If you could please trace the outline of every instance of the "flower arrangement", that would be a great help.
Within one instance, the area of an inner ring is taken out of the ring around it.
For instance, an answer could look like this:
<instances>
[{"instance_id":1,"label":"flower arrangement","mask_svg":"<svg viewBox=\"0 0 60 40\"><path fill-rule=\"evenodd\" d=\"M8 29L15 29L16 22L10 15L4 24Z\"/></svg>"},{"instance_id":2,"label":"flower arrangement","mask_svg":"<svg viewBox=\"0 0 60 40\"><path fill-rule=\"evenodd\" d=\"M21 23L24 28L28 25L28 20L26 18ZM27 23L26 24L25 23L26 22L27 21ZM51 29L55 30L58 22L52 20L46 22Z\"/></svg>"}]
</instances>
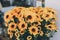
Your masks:
<instances>
[{"instance_id":1,"label":"flower arrangement","mask_svg":"<svg viewBox=\"0 0 60 40\"><path fill-rule=\"evenodd\" d=\"M7 33L9 36L8 37L12 40L49 40L50 37L54 35L51 34L54 32L55 33L57 29L55 22L56 22L56 18L55 13L56 13L54 9L46 7L45 8L39 7L31 7L27 8L23 7L16 7L11 10L5 13L4 16L5 25L7 28Z\"/></svg>"}]
</instances>

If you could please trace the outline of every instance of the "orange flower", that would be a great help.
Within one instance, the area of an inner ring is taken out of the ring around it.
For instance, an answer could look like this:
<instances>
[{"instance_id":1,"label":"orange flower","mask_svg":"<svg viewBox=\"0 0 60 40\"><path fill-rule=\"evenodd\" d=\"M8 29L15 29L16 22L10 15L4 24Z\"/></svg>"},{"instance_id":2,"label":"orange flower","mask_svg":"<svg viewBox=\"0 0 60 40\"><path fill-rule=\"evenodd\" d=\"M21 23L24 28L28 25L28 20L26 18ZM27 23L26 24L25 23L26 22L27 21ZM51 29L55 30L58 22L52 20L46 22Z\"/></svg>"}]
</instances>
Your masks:
<instances>
[{"instance_id":1,"label":"orange flower","mask_svg":"<svg viewBox=\"0 0 60 40\"><path fill-rule=\"evenodd\" d=\"M30 34L33 34L35 36L37 33L38 35L38 28L34 26L30 27L29 30Z\"/></svg>"},{"instance_id":2,"label":"orange flower","mask_svg":"<svg viewBox=\"0 0 60 40\"><path fill-rule=\"evenodd\" d=\"M57 27L53 24L49 24L51 25L45 25L46 28L52 31L57 29Z\"/></svg>"},{"instance_id":3,"label":"orange flower","mask_svg":"<svg viewBox=\"0 0 60 40\"><path fill-rule=\"evenodd\" d=\"M37 14L36 17L36 21L42 21L40 15Z\"/></svg>"},{"instance_id":4,"label":"orange flower","mask_svg":"<svg viewBox=\"0 0 60 40\"><path fill-rule=\"evenodd\" d=\"M25 30L21 30L20 33L22 36L25 32Z\"/></svg>"},{"instance_id":5,"label":"orange flower","mask_svg":"<svg viewBox=\"0 0 60 40\"><path fill-rule=\"evenodd\" d=\"M42 8L41 7L39 11L38 9L38 15L40 15L40 16L44 13L44 9Z\"/></svg>"},{"instance_id":6,"label":"orange flower","mask_svg":"<svg viewBox=\"0 0 60 40\"><path fill-rule=\"evenodd\" d=\"M15 23L11 22L9 25L9 29L13 31L15 31L17 26Z\"/></svg>"},{"instance_id":7,"label":"orange flower","mask_svg":"<svg viewBox=\"0 0 60 40\"><path fill-rule=\"evenodd\" d=\"M15 33L16 39L19 35L19 32L17 32Z\"/></svg>"},{"instance_id":8,"label":"orange flower","mask_svg":"<svg viewBox=\"0 0 60 40\"><path fill-rule=\"evenodd\" d=\"M28 10L32 12L35 12L36 10L36 8L34 7L29 7Z\"/></svg>"},{"instance_id":9,"label":"orange flower","mask_svg":"<svg viewBox=\"0 0 60 40\"><path fill-rule=\"evenodd\" d=\"M18 27L20 30L24 30L27 29L27 25L24 21L20 21L19 25L18 23Z\"/></svg>"},{"instance_id":10,"label":"orange flower","mask_svg":"<svg viewBox=\"0 0 60 40\"><path fill-rule=\"evenodd\" d=\"M31 22L31 23L35 21L36 17L36 14L30 11L27 12L27 10L24 15L25 15L25 18L27 18L27 22Z\"/></svg>"},{"instance_id":11,"label":"orange flower","mask_svg":"<svg viewBox=\"0 0 60 40\"><path fill-rule=\"evenodd\" d=\"M46 21L52 19L50 18L55 18L53 14L49 13L46 13L42 15L42 18L46 20Z\"/></svg>"},{"instance_id":12,"label":"orange flower","mask_svg":"<svg viewBox=\"0 0 60 40\"><path fill-rule=\"evenodd\" d=\"M43 36L44 32L43 34L43 31L40 31L39 35L40 33L40 36Z\"/></svg>"},{"instance_id":13,"label":"orange flower","mask_svg":"<svg viewBox=\"0 0 60 40\"><path fill-rule=\"evenodd\" d=\"M24 7L16 7L11 10L15 11L15 13L19 13Z\"/></svg>"},{"instance_id":14,"label":"orange flower","mask_svg":"<svg viewBox=\"0 0 60 40\"><path fill-rule=\"evenodd\" d=\"M27 36L27 40L32 40L32 36Z\"/></svg>"},{"instance_id":15,"label":"orange flower","mask_svg":"<svg viewBox=\"0 0 60 40\"><path fill-rule=\"evenodd\" d=\"M48 13L50 13L55 14L56 12L57 11L52 8L46 7L44 8L46 8Z\"/></svg>"},{"instance_id":16,"label":"orange flower","mask_svg":"<svg viewBox=\"0 0 60 40\"><path fill-rule=\"evenodd\" d=\"M5 13L4 17L4 21L8 23L11 19L12 17L10 13L11 12L6 12L8 13Z\"/></svg>"},{"instance_id":17,"label":"orange flower","mask_svg":"<svg viewBox=\"0 0 60 40\"><path fill-rule=\"evenodd\" d=\"M13 37L13 33L11 32L12 31L8 29L8 34L10 37L11 39Z\"/></svg>"}]
</instances>

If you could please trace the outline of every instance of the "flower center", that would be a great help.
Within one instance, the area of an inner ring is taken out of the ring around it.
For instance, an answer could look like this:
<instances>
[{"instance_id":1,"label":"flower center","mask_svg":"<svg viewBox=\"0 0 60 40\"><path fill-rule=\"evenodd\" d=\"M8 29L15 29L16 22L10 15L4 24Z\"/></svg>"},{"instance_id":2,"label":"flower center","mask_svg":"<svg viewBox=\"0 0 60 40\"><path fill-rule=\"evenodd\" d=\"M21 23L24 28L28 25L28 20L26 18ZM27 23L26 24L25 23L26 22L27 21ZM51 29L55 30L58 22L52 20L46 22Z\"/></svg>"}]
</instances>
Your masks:
<instances>
[{"instance_id":1,"label":"flower center","mask_svg":"<svg viewBox=\"0 0 60 40\"><path fill-rule=\"evenodd\" d=\"M33 27L32 32L35 32L35 29Z\"/></svg>"},{"instance_id":2,"label":"flower center","mask_svg":"<svg viewBox=\"0 0 60 40\"><path fill-rule=\"evenodd\" d=\"M49 9L48 12L51 12Z\"/></svg>"},{"instance_id":3,"label":"flower center","mask_svg":"<svg viewBox=\"0 0 60 40\"><path fill-rule=\"evenodd\" d=\"M27 16L28 19L32 19L32 16L30 15Z\"/></svg>"},{"instance_id":4,"label":"flower center","mask_svg":"<svg viewBox=\"0 0 60 40\"><path fill-rule=\"evenodd\" d=\"M38 22L35 22L35 24L38 24Z\"/></svg>"},{"instance_id":5,"label":"flower center","mask_svg":"<svg viewBox=\"0 0 60 40\"><path fill-rule=\"evenodd\" d=\"M22 24L22 28L26 27L24 26L26 25Z\"/></svg>"},{"instance_id":6,"label":"flower center","mask_svg":"<svg viewBox=\"0 0 60 40\"><path fill-rule=\"evenodd\" d=\"M46 16L47 17L49 17L48 13Z\"/></svg>"},{"instance_id":7,"label":"flower center","mask_svg":"<svg viewBox=\"0 0 60 40\"><path fill-rule=\"evenodd\" d=\"M51 28L51 26L48 27Z\"/></svg>"},{"instance_id":8,"label":"flower center","mask_svg":"<svg viewBox=\"0 0 60 40\"><path fill-rule=\"evenodd\" d=\"M35 16L38 18L39 18L39 16Z\"/></svg>"},{"instance_id":9,"label":"flower center","mask_svg":"<svg viewBox=\"0 0 60 40\"><path fill-rule=\"evenodd\" d=\"M10 16L8 15L5 17L8 18Z\"/></svg>"},{"instance_id":10,"label":"flower center","mask_svg":"<svg viewBox=\"0 0 60 40\"><path fill-rule=\"evenodd\" d=\"M14 25L10 26L13 28L14 28Z\"/></svg>"},{"instance_id":11,"label":"flower center","mask_svg":"<svg viewBox=\"0 0 60 40\"><path fill-rule=\"evenodd\" d=\"M53 14L55 13L53 12L52 12Z\"/></svg>"},{"instance_id":12,"label":"flower center","mask_svg":"<svg viewBox=\"0 0 60 40\"><path fill-rule=\"evenodd\" d=\"M12 17L15 18L15 15Z\"/></svg>"}]
</instances>

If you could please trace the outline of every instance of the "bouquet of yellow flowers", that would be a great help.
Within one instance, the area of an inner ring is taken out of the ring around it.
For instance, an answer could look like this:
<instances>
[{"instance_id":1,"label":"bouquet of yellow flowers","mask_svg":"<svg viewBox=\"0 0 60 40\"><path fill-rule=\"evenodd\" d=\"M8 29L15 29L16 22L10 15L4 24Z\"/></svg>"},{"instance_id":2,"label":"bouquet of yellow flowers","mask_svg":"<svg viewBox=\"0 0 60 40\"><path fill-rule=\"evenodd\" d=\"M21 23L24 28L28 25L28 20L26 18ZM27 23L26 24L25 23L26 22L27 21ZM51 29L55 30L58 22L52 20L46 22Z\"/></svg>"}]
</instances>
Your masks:
<instances>
[{"instance_id":1,"label":"bouquet of yellow flowers","mask_svg":"<svg viewBox=\"0 0 60 40\"><path fill-rule=\"evenodd\" d=\"M55 33L57 29L55 22L56 24L56 18L55 13L56 13L54 9L46 7L45 8L39 7L31 7L27 8L23 7L16 7L12 9L4 14L4 17L5 25L7 29L7 33L9 36L8 37L12 40L49 40L50 37L54 35L52 34Z\"/></svg>"}]
</instances>

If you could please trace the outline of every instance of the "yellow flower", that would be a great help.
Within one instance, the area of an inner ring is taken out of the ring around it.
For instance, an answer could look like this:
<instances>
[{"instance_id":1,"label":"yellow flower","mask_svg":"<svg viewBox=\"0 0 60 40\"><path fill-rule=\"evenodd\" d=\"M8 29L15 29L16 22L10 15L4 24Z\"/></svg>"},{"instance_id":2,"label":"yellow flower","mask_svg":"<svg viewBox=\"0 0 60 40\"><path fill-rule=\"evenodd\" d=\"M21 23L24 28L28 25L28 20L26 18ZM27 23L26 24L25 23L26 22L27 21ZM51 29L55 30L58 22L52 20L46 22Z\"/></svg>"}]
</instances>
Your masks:
<instances>
[{"instance_id":1,"label":"yellow flower","mask_svg":"<svg viewBox=\"0 0 60 40\"><path fill-rule=\"evenodd\" d=\"M18 17L17 13L13 13L15 14L12 14L12 18L17 17Z\"/></svg>"},{"instance_id":2,"label":"yellow flower","mask_svg":"<svg viewBox=\"0 0 60 40\"><path fill-rule=\"evenodd\" d=\"M46 20L46 21L52 18L54 18L54 15L50 13L46 13L42 15L42 18Z\"/></svg>"},{"instance_id":3,"label":"yellow flower","mask_svg":"<svg viewBox=\"0 0 60 40\"><path fill-rule=\"evenodd\" d=\"M38 33L41 31L41 27L39 25L38 28Z\"/></svg>"},{"instance_id":4,"label":"yellow flower","mask_svg":"<svg viewBox=\"0 0 60 40\"><path fill-rule=\"evenodd\" d=\"M15 31L17 26L14 22L11 22L9 25L9 29L13 31Z\"/></svg>"},{"instance_id":5,"label":"yellow flower","mask_svg":"<svg viewBox=\"0 0 60 40\"><path fill-rule=\"evenodd\" d=\"M27 40L32 40L32 36L27 36Z\"/></svg>"},{"instance_id":6,"label":"yellow flower","mask_svg":"<svg viewBox=\"0 0 60 40\"><path fill-rule=\"evenodd\" d=\"M36 17L36 21L42 21L40 15L37 14Z\"/></svg>"},{"instance_id":7,"label":"yellow flower","mask_svg":"<svg viewBox=\"0 0 60 40\"><path fill-rule=\"evenodd\" d=\"M13 34L9 28L8 30L8 34L11 39L13 36Z\"/></svg>"},{"instance_id":8,"label":"yellow flower","mask_svg":"<svg viewBox=\"0 0 60 40\"><path fill-rule=\"evenodd\" d=\"M11 12L8 12L4 14L4 21L8 23L11 19L12 17L10 13Z\"/></svg>"},{"instance_id":9,"label":"yellow flower","mask_svg":"<svg viewBox=\"0 0 60 40\"><path fill-rule=\"evenodd\" d=\"M36 17L36 14L32 12L29 11L25 13L25 17L27 18L27 22L31 22L31 23L35 21Z\"/></svg>"},{"instance_id":10,"label":"yellow flower","mask_svg":"<svg viewBox=\"0 0 60 40\"><path fill-rule=\"evenodd\" d=\"M29 29L30 34L36 35L37 33L38 35L38 28L34 26L31 26Z\"/></svg>"},{"instance_id":11,"label":"yellow flower","mask_svg":"<svg viewBox=\"0 0 60 40\"><path fill-rule=\"evenodd\" d=\"M50 36L50 33L48 33L44 34L48 37Z\"/></svg>"},{"instance_id":12,"label":"yellow flower","mask_svg":"<svg viewBox=\"0 0 60 40\"><path fill-rule=\"evenodd\" d=\"M57 11L52 8L46 7L44 8L46 8L48 13L50 13L55 14L56 12Z\"/></svg>"},{"instance_id":13,"label":"yellow flower","mask_svg":"<svg viewBox=\"0 0 60 40\"><path fill-rule=\"evenodd\" d=\"M15 13L17 13L21 12L21 10L25 7L16 7L11 10L15 11Z\"/></svg>"},{"instance_id":14,"label":"yellow flower","mask_svg":"<svg viewBox=\"0 0 60 40\"><path fill-rule=\"evenodd\" d=\"M27 29L27 23L23 22L25 21L20 21L20 23L18 25L19 30L23 30Z\"/></svg>"},{"instance_id":15,"label":"yellow flower","mask_svg":"<svg viewBox=\"0 0 60 40\"><path fill-rule=\"evenodd\" d=\"M53 24L49 24L51 25L45 25L46 28L52 31L57 29L57 27Z\"/></svg>"},{"instance_id":16,"label":"yellow flower","mask_svg":"<svg viewBox=\"0 0 60 40\"><path fill-rule=\"evenodd\" d=\"M39 12L38 10L38 15L40 15L40 16L45 13L43 8L40 8Z\"/></svg>"},{"instance_id":17,"label":"yellow flower","mask_svg":"<svg viewBox=\"0 0 60 40\"><path fill-rule=\"evenodd\" d=\"M37 26L42 24L38 21L36 21L32 23L33 26Z\"/></svg>"},{"instance_id":18,"label":"yellow flower","mask_svg":"<svg viewBox=\"0 0 60 40\"><path fill-rule=\"evenodd\" d=\"M16 32L15 35L17 38L19 36L19 32Z\"/></svg>"},{"instance_id":19,"label":"yellow flower","mask_svg":"<svg viewBox=\"0 0 60 40\"><path fill-rule=\"evenodd\" d=\"M51 24L55 24L56 23L56 19L55 21L54 19L50 21Z\"/></svg>"},{"instance_id":20,"label":"yellow flower","mask_svg":"<svg viewBox=\"0 0 60 40\"><path fill-rule=\"evenodd\" d=\"M25 32L25 30L21 30L20 33L22 36Z\"/></svg>"},{"instance_id":21,"label":"yellow flower","mask_svg":"<svg viewBox=\"0 0 60 40\"><path fill-rule=\"evenodd\" d=\"M39 32L40 36L43 36L44 32L43 34L43 31L41 31Z\"/></svg>"},{"instance_id":22,"label":"yellow flower","mask_svg":"<svg viewBox=\"0 0 60 40\"><path fill-rule=\"evenodd\" d=\"M42 9L42 7L36 7L34 8L38 11Z\"/></svg>"},{"instance_id":23,"label":"yellow flower","mask_svg":"<svg viewBox=\"0 0 60 40\"><path fill-rule=\"evenodd\" d=\"M34 7L29 7L28 10L32 12L36 12L36 8Z\"/></svg>"},{"instance_id":24,"label":"yellow flower","mask_svg":"<svg viewBox=\"0 0 60 40\"><path fill-rule=\"evenodd\" d=\"M17 17L19 20L23 20L23 16L24 18L23 14L20 13Z\"/></svg>"}]
</instances>

